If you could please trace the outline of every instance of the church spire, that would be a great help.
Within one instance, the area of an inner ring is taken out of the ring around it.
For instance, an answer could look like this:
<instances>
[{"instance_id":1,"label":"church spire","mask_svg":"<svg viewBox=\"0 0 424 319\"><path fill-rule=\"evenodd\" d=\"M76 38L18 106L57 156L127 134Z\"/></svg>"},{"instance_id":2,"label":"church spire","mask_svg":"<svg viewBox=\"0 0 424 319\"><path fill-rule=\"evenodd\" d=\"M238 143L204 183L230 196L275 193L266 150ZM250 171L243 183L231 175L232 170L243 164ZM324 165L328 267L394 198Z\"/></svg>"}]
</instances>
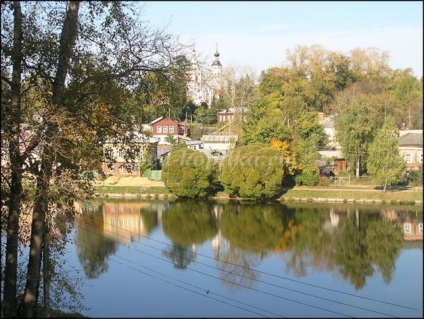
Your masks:
<instances>
[{"instance_id":1,"label":"church spire","mask_svg":"<svg viewBox=\"0 0 424 319\"><path fill-rule=\"evenodd\" d=\"M216 50L214 54L215 58L214 62L212 64L212 71L213 75L221 75L222 69L222 65L219 60L219 57L220 55L218 51L218 44L216 44Z\"/></svg>"}]
</instances>

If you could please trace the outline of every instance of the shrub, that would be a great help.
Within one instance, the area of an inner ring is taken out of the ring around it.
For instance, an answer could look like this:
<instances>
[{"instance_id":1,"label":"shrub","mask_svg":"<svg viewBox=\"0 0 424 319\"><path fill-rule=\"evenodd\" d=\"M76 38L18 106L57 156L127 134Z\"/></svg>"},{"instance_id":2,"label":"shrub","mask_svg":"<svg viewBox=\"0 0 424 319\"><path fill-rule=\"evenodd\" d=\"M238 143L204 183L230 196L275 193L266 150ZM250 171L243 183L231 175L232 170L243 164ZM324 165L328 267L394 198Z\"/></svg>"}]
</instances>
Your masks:
<instances>
[{"instance_id":1,"label":"shrub","mask_svg":"<svg viewBox=\"0 0 424 319\"><path fill-rule=\"evenodd\" d=\"M280 193L283 179L283 157L274 149L262 144L253 144L237 148L228 156L222 162L220 178L227 191L231 194L238 195L244 198L266 199L275 197Z\"/></svg>"},{"instance_id":2,"label":"shrub","mask_svg":"<svg viewBox=\"0 0 424 319\"><path fill-rule=\"evenodd\" d=\"M314 186L318 185L319 181L319 168L315 166L311 165L309 166L308 166L303 170L301 174L297 175L295 178L296 185L301 186L301 185L310 186Z\"/></svg>"},{"instance_id":3,"label":"shrub","mask_svg":"<svg viewBox=\"0 0 424 319\"><path fill-rule=\"evenodd\" d=\"M414 186L424 185L423 184L423 175L422 164L419 169L420 170L411 170L409 173L407 178L408 180L409 185Z\"/></svg>"},{"instance_id":4,"label":"shrub","mask_svg":"<svg viewBox=\"0 0 424 319\"><path fill-rule=\"evenodd\" d=\"M163 163L162 179L171 192L179 197L186 198L204 198L212 193L216 177L216 165L214 161L201 152L185 148L181 149L173 150Z\"/></svg>"}]
</instances>

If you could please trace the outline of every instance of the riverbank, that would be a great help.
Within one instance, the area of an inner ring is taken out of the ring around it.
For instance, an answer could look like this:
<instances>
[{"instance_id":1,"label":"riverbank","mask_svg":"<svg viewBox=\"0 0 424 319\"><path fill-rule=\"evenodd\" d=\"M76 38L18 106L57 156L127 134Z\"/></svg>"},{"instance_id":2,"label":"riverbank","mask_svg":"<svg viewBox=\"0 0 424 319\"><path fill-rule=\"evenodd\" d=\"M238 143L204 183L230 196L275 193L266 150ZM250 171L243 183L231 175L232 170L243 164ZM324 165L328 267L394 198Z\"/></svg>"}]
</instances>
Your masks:
<instances>
[{"instance_id":1,"label":"riverbank","mask_svg":"<svg viewBox=\"0 0 424 319\"><path fill-rule=\"evenodd\" d=\"M423 191L422 187L413 187L395 188L388 190L385 192L379 187L375 185L345 185L341 186L315 187L307 187L301 186L285 190L279 201L318 202L345 203L366 203L381 204L400 205L404 204L411 205L422 205L423 201Z\"/></svg>"},{"instance_id":2,"label":"riverbank","mask_svg":"<svg viewBox=\"0 0 424 319\"><path fill-rule=\"evenodd\" d=\"M423 201L423 191L422 187L407 187L388 190L384 193L381 188L376 185L333 185L329 186L318 186L314 187L298 186L284 190L282 195L278 200L282 202L302 202L325 203L362 203L366 204L415 205L422 205ZM152 181L145 177L111 177L106 180L95 184L95 189L96 197L119 198L155 199L164 200L175 200L177 197L168 190L162 181ZM211 199L220 200L231 200L230 197L226 194L221 193ZM231 199L241 200L236 198Z\"/></svg>"}]
</instances>

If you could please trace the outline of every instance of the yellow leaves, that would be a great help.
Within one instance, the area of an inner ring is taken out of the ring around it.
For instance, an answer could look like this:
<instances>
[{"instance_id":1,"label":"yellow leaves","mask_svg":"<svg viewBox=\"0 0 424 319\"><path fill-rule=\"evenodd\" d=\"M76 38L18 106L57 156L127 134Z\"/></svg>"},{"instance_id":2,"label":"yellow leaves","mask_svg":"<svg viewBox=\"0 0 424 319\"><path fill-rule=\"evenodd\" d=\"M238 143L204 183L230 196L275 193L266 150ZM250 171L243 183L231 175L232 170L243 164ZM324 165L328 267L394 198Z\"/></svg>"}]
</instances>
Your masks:
<instances>
[{"instance_id":1,"label":"yellow leaves","mask_svg":"<svg viewBox=\"0 0 424 319\"><path fill-rule=\"evenodd\" d=\"M284 233L282 237L274 248L274 252L279 252L279 251L283 252L289 249L295 243L296 239L296 238L302 229L303 227L300 225L296 225L293 220L290 220Z\"/></svg>"},{"instance_id":2,"label":"yellow leaves","mask_svg":"<svg viewBox=\"0 0 424 319\"><path fill-rule=\"evenodd\" d=\"M294 175L295 172L299 170L303 170L303 166L302 164L297 162L296 156L295 154L291 149L291 148L290 144L286 141L281 141L276 139L272 139L271 142L271 147L281 154L283 156L284 160L284 170L285 174L292 175Z\"/></svg>"},{"instance_id":3,"label":"yellow leaves","mask_svg":"<svg viewBox=\"0 0 424 319\"><path fill-rule=\"evenodd\" d=\"M103 127L107 126L110 122L110 118L111 112L112 107L109 105L100 104L93 107L92 114L91 122L94 126Z\"/></svg>"}]
</instances>

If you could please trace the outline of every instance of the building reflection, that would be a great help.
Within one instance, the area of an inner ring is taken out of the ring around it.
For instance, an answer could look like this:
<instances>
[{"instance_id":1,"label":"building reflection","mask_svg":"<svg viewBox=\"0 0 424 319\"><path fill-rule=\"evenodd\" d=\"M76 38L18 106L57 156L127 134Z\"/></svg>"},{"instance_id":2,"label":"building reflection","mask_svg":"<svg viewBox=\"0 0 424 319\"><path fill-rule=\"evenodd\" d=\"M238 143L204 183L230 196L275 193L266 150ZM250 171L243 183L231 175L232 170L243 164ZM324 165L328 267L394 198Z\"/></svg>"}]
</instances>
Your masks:
<instances>
[{"instance_id":1,"label":"building reflection","mask_svg":"<svg viewBox=\"0 0 424 319\"><path fill-rule=\"evenodd\" d=\"M149 208L150 203L146 202L124 203L109 203L105 202L103 205L104 235L121 243L128 246L134 241L149 234L152 228L150 223L146 220L146 216L142 215L142 210ZM153 216L155 227L157 224L157 214L154 214Z\"/></svg>"},{"instance_id":2,"label":"building reflection","mask_svg":"<svg viewBox=\"0 0 424 319\"><path fill-rule=\"evenodd\" d=\"M380 212L384 219L397 222L403 231L405 241L414 241L423 240L423 228L422 213L420 217L418 212L415 212L415 216L409 212L401 210L386 209L382 209Z\"/></svg>"}]
</instances>

